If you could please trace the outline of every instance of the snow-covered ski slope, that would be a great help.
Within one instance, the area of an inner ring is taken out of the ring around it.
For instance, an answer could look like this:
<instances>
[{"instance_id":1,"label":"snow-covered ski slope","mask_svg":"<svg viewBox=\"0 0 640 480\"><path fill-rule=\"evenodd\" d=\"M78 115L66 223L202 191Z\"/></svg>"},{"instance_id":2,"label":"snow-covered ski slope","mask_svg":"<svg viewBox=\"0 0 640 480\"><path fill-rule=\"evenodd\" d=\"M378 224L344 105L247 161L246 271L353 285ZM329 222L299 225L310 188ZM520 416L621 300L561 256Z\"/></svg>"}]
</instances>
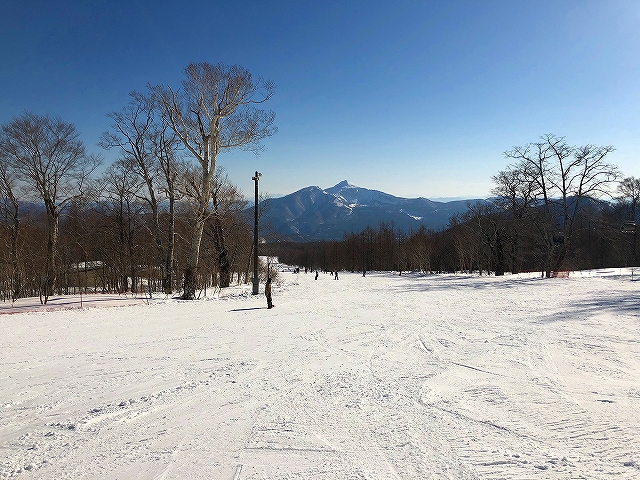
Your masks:
<instances>
[{"instance_id":1,"label":"snow-covered ski slope","mask_svg":"<svg viewBox=\"0 0 640 480\"><path fill-rule=\"evenodd\" d=\"M567 479L640 478L640 284L620 269L546 280L531 276L486 277L445 275L431 276L341 273L337 282L328 274L280 274L285 283L274 289L275 308L267 311L264 296L242 295L239 288L223 298L190 302L159 300L133 306L0 315L0 478L51 479L429 479Z\"/></svg>"}]
</instances>

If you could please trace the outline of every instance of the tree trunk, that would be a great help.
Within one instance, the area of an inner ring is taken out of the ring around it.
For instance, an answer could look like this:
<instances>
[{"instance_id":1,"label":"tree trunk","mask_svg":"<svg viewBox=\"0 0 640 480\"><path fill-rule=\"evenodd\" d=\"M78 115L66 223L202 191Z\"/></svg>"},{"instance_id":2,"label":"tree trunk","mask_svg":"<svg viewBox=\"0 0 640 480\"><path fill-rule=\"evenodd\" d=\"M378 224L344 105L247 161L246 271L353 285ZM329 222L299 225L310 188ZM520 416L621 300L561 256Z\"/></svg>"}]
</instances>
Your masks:
<instances>
[{"instance_id":1,"label":"tree trunk","mask_svg":"<svg viewBox=\"0 0 640 480\"><path fill-rule=\"evenodd\" d=\"M164 265L162 270L162 288L164 293L168 295L172 293L173 289L173 277L172 273L173 267L173 252L174 248L172 239L168 247Z\"/></svg>"},{"instance_id":2,"label":"tree trunk","mask_svg":"<svg viewBox=\"0 0 640 480\"><path fill-rule=\"evenodd\" d=\"M567 252L567 247L566 243L562 245L561 245L557 254L556 255L555 260L553 263L553 271L556 272L560 271L562 269L563 265Z\"/></svg>"},{"instance_id":3,"label":"tree trunk","mask_svg":"<svg viewBox=\"0 0 640 480\"><path fill-rule=\"evenodd\" d=\"M225 242L223 226L217 213L215 214L213 224L213 239L217 254L218 268L220 277L219 286L222 288L226 288L230 286L230 264L227 246ZM214 195L214 203L216 199Z\"/></svg>"},{"instance_id":4,"label":"tree trunk","mask_svg":"<svg viewBox=\"0 0 640 480\"><path fill-rule=\"evenodd\" d=\"M172 189L170 189L169 202L169 222L168 243L166 253L162 282L162 286L164 293L168 295L173 292L173 267L175 243L175 197Z\"/></svg>"},{"instance_id":5,"label":"tree trunk","mask_svg":"<svg viewBox=\"0 0 640 480\"><path fill-rule=\"evenodd\" d=\"M253 256L253 249L255 248L253 242L251 242L251 247L247 263L245 274L244 283L247 284L249 283L249 278L250 272Z\"/></svg>"},{"instance_id":6,"label":"tree trunk","mask_svg":"<svg viewBox=\"0 0 640 480\"><path fill-rule=\"evenodd\" d=\"M183 291L182 299L187 300L193 300L195 297L197 279L196 275L198 266L199 253L205 222L204 215L199 215L196 219L192 235L190 251L186 263L184 276Z\"/></svg>"},{"instance_id":7,"label":"tree trunk","mask_svg":"<svg viewBox=\"0 0 640 480\"><path fill-rule=\"evenodd\" d=\"M495 275L500 276L504 275L505 271L505 264L504 251L501 239L500 231L498 229L496 232L496 242L495 246L496 260Z\"/></svg>"},{"instance_id":8,"label":"tree trunk","mask_svg":"<svg viewBox=\"0 0 640 480\"><path fill-rule=\"evenodd\" d=\"M552 269L551 265L553 252L553 246L547 246L547 248L545 254L544 265L544 269L543 276L547 278L550 278Z\"/></svg>"},{"instance_id":9,"label":"tree trunk","mask_svg":"<svg viewBox=\"0 0 640 480\"><path fill-rule=\"evenodd\" d=\"M517 230L514 235L512 246L512 265L511 270L513 274L520 273L520 269L521 267L519 259L520 255L519 254L519 235Z\"/></svg>"},{"instance_id":10,"label":"tree trunk","mask_svg":"<svg viewBox=\"0 0 640 480\"><path fill-rule=\"evenodd\" d=\"M230 263L228 260L228 255L226 249L223 248L218 255L218 260L220 275L220 288L226 288L230 286Z\"/></svg>"},{"instance_id":11,"label":"tree trunk","mask_svg":"<svg viewBox=\"0 0 640 480\"><path fill-rule=\"evenodd\" d=\"M43 288L43 304L47 304L49 296L53 294L56 284L56 270L55 259L57 252L58 228L58 215L55 213L48 213L48 231L47 252L45 272L45 278Z\"/></svg>"},{"instance_id":12,"label":"tree trunk","mask_svg":"<svg viewBox=\"0 0 640 480\"><path fill-rule=\"evenodd\" d=\"M14 203L14 210L12 214L10 233L10 250L11 280L11 297L13 302L20 297L22 289L22 280L19 272L18 253L19 218L19 207L16 201Z\"/></svg>"}]
</instances>

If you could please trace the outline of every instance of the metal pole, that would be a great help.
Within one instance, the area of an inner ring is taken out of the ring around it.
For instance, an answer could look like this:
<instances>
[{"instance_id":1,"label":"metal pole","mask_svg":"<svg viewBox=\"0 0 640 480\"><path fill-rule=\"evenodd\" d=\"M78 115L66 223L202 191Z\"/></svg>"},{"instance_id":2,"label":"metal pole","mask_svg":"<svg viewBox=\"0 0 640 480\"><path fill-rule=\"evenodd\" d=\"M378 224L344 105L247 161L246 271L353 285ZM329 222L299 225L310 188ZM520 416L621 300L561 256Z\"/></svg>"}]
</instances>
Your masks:
<instances>
[{"instance_id":1,"label":"metal pole","mask_svg":"<svg viewBox=\"0 0 640 480\"><path fill-rule=\"evenodd\" d=\"M253 287L252 294L257 296L259 288L258 267L258 181L262 174L257 171L256 170L255 175L252 179L255 183L255 197L254 220L254 251L253 262L254 266L253 281Z\"/></svg>"}]
</instances>

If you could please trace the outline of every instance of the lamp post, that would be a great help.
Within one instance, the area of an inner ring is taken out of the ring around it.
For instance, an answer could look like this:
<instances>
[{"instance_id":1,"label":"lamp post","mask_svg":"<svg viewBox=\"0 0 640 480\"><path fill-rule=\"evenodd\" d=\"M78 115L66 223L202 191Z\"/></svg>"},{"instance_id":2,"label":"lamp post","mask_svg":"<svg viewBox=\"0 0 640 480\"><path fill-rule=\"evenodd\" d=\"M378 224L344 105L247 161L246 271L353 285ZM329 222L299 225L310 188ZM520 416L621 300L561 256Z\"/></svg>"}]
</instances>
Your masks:
<instances>
[{"instance_id":1,"label":"lamp post","mask_svg":"<svg viewBox=\"0 0 640 480\"><path fill-rule=\"evenodd\" d=\"M255 183L255 198L254 221L254 256L253 261L254 267L253 280L253 287L252 294L257 296L259 287L258 268L258 180L263 175L256 170L255 175L252 179Z\"/></svg>"}]
</instances>

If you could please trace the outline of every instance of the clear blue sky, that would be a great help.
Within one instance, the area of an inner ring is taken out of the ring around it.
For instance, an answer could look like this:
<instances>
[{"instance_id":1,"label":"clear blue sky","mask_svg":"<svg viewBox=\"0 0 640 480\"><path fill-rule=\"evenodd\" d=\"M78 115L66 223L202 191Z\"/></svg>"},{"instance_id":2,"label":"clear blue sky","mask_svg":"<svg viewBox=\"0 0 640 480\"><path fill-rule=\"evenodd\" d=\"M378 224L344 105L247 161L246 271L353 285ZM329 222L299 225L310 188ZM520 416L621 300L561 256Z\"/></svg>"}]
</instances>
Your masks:
<instances>
[{"instance_id":1,"label":"clear blue sky","mask_svg":"<svg viewBox=\"0 0 640 480\"><path fill-rule=\"evenodd\" d=\"M345 179L357 185L405 197L486 197L492 187L491 176L507 166L503 151L537 140L544 133L566 136L570 144L613 145L617 150L607 158L627 176L640 176L640 2L636 0L564 1L560 0L376 1L275 1L55 0L1 0L0 5L0 124L27 111L58 116L76 125L89 149L112 161L115 156L97 147L100 134L110 126L106 113L123 108L131 90L144 90L147 83L178 85L189 62L238 64L276 83L276 92L268 107L275 111L278 133L264 142L266 149L258 158L243 151L219 157L233 182L250 195L254 170L262 171L261 189L274 195L289 193L312 184L327 188Z\"/></svg>"}]
</instances>

